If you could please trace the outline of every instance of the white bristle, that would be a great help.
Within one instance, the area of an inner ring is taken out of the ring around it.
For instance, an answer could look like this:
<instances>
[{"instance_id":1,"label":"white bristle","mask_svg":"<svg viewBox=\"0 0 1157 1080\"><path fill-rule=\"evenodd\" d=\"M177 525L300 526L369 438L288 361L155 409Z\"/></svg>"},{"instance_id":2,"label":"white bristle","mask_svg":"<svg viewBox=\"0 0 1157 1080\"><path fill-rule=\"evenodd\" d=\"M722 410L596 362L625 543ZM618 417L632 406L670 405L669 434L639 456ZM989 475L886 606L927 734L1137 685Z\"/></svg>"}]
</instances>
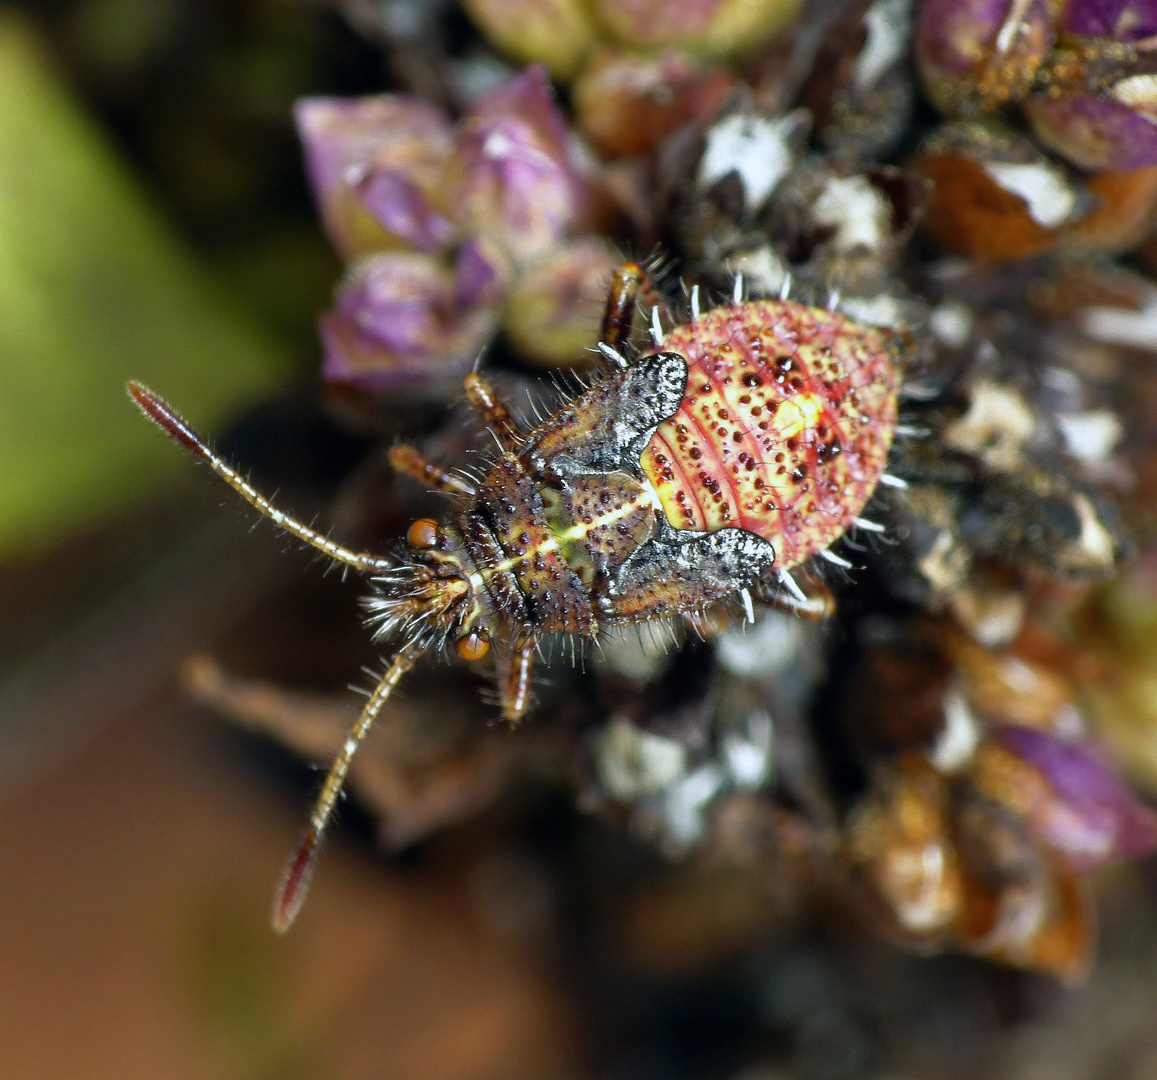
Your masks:
<instances>
[{"instance_id":1,"label":"white bristle","mask_svg":"<svg viewBox=\"0 0 1157 1080\"><path fill-rule=\"evenodd\" d=\"M938 396L941 389L935 386L927 386L916 383L906 383L901 386L900 395L903 398L916 401L928 401Z\"/></svg>"},{"instance_id":2,"label":"white bristle","mask_svg":"<svg viewBox=\"0 0 1157 1080\"><path fill-rule=\"evenodd\" d=\"M628 364L625 358L617 351L606 343L598 342L598 348L603 357L613 364L620 368L626 368Z\"/></svg>"},{"instance_id":3,"label":"white bristle","mask_svg":"<svg viewBox=\"0 0 1157 1080\"><path fill-rule=\"evenodd\" d=\"M692 317L693 321L697 321L700 317L700 293L698 284L692 286L690 297L690 304Z\"/></svg>"},{"instance_id":4,"label":"white bristle","mask_svg":"<svg viewBox=\"0 0 1157 1080\"><path fill-rule=\"evenodd\" d=\"M755 618L752 598L747 588L740 590L740 596L742 601L747 622L754 624Z\"/></svg>"},{"instance_id":5,"label":"white bristle","mask_svg":"<svg viewBox=\"0 0 1157 1080\"><path fill-rule=\"evenodd\" d=\"M851 569L852 565L851 562L836 555L828 549L821 549L818 553L820 556L829 562L844 569Z\"/></svg>"},{"instance_id":6,"label":"white bristle","mask_svg":"<svg viewBox=\"0 0 1157 1080\"><path fill-rule=\"evenodd\" d=\"M778 577L780 581L797 600L802 603L807 603L808 598L798 584L786 569L778 571Z\"/></svg>"},{"instance_id":7,"label":"white bristle","mask_svg":"<svg viewBox=\"0 0 1157 1080\"><path fill-rule=\"evenodd\" d=\"M664 341L665 336L662 327L658 307L656 306L651 308L651 317L650 334L656 348L661 347Z\"/></svg>"}]
</instances>

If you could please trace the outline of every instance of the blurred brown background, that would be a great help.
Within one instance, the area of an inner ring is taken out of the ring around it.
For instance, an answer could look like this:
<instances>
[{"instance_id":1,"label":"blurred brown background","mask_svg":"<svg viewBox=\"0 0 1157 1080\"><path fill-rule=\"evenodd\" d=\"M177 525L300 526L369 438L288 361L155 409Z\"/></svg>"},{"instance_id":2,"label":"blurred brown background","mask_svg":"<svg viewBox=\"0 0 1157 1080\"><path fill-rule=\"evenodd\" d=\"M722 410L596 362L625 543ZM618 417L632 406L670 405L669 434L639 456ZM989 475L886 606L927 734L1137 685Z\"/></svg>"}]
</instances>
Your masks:
<instances>
[{"instance_id":1,"label":"blurred brown background","mask_svg":"<svg viewBox=\"0 0 1157 1080\"><path fill-rule=\"evenodd\" d=\"M148 379L226 440L227 449L308 513L364 448L338 436L311 407L315 317L340 269L314 223L289 110L303 93L364 91L384 85L379 55L323 7L272 0L84 0L0 6L0 635L0 781L4 826L0 912L0 1075L30 1077L564 1076L564 1009L534 964L479 915L477 867L448 855L390 871L355 837L336 835L305 919L284 942L269 933L266 912L283 859L295 841L312 781L309 771L237 735L181 698L175 673L186 654L214 648L239 668L263 666L300 685L344 687L364 660L351 593L239 511L138 417L122 393L127 375Z\"/></svg>"}]
</instances>

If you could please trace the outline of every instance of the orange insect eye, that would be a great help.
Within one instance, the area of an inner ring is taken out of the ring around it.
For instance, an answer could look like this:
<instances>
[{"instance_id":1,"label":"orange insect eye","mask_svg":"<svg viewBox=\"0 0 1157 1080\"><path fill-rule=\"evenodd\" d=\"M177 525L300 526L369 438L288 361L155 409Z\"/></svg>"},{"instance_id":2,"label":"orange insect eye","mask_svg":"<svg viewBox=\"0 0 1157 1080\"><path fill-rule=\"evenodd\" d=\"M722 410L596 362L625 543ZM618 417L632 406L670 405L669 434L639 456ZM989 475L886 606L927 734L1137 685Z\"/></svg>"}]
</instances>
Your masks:
<instances>
[{"instance_id":1,"label":"orange insect eye","mask_svg":"<svg viewBox=\"0 0 1157 1080\"><path fill-rule=\"evenodd\" d=\"M438 523L432 519L424 518L413 522L407 531L407 541L412 547L420 549L429 549L435 547L438 541Z\"/></svg>"},{"instance_id":2,"label":"orange insect eye","mask_svg":"<svg viewBox=\"0 0 1157 1080\"><path fill-rule=\"evenodd\" d=\"M476 631L472 631L455 642L455 648L460 658L467 661L475 661L481 659L488 653L490 646L489 638L484 634Z\"/></svg>"}]
</instances>

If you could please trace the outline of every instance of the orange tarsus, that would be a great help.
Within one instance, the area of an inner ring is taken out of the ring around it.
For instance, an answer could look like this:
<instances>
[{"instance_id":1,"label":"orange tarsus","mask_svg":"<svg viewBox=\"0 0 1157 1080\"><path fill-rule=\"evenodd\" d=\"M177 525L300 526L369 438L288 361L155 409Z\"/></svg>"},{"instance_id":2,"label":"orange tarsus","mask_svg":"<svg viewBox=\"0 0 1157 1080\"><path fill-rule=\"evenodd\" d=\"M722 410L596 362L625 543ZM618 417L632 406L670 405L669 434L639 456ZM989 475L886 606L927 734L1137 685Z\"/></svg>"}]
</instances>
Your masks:
<instances>
[{"instance_id":1,"label":"orange tarsus","mask_svg":"<svg viewBox=\"0 0 1157 1080\"><path fill-rule=\"evenodd\" d=\"M452 495L472 499L476 494L476 489L464 478L431 461L415 449L405 444L392 446L388 455L390 463L397 471L406 475L428 487Z\"/></svg>"},{"instance_id":2,"label":"orange tarsus","mask_svg":"<svg viewBox=\"0 0 1157 1080\"><path fill-rule=\"evenodd\" d=\"M535 649L535 643L528 639L521 639L514 644L503 691L503 716L508 722L515 723L520 720L530 704L530 688Z\"/></svg>"},{"instance_id":3,"label":"orange tarsus","mask_svg":"<svg viewBox=\"0 0 1157 1080\"><path fill-rule=\"evenodd\" d=\"M494 433L504 451L514 452L521 446L524 436L503 402L495 394L492 387L476 373L471 373L464 381L464 388L468 400L478 413L485 424Z\"/></svg>"}]
</instances>

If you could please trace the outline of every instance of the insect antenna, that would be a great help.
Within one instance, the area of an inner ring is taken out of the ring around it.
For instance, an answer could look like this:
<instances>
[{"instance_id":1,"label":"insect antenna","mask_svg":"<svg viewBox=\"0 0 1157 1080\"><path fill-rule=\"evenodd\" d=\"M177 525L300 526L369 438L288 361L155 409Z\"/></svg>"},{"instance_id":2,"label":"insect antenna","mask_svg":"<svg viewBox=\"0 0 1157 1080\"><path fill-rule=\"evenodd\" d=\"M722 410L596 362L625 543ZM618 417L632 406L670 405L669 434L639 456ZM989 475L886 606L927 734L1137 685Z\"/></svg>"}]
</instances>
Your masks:
<instances>
[{"instance_id":1,"label":"insect antenna","mask_svg":"<svg viewBox=\"0 0 1157 1080\"><path fill-rule=\"evenodd\" d=\"M282 529L338 562L369 574L393 566L392 559L351 551L336 543L323 534L283 512L257 490L231 466L211 450L209 446L169 404L147 387L134 381L128 381L127 388L129 395L145 415L177 442L204 460L209 467L248 503Z\"/></svg>"},{"instance_id":2,"label":"insect antenna","mask_svg":"<svg viewBox=\"0 0 1157 1080\"><path fill-rule=\"evenodd\" d=\"M354 756L400 679L410 670L426 648L425 643L411 643L400 650L370 696L357 720L352 726L338 755L332 763L316 802L303 840L286 868L275 896L272 917L273 929L279 933L285 933L296 917L304 900L316 861L322 837L334 811Z\"/></svg>"}]
</instances>

